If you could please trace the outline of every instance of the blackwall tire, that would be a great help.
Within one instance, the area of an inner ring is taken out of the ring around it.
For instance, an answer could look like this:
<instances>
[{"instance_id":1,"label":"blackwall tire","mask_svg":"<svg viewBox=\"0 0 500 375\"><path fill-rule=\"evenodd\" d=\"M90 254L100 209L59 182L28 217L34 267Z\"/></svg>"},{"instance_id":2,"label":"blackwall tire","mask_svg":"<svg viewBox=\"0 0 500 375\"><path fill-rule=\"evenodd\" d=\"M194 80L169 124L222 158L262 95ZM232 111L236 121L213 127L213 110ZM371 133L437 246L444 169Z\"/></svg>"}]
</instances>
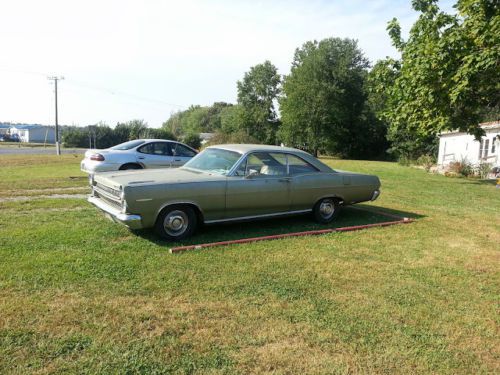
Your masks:
<instances>
[{"instance_id":1,"label":"blackwall tire","mask_svg":"<svg viewBox=\"0 0 500 375\"><path fill-rule=\"evenodd\" d=\"M324 198L315 205L313 209L313 213L315 221L322 224L326 224L330 223L337 218L341 210L341 206L338 200L333 198Z\"/></svg>"},{"instance_id":2,"label":"blackwall tire","mask_svg":"<svg viewBox=\"0 0 500 375\"><path fill-rule=\"evenodd\" d=\"M155 228L156 233L161 237L169 241L179 241L187 238L193 235L197 226L197 217L196 213L192 207L180 205L176 205L168 207L161 212L156 221Z\"/></svg>"}]
</instances>

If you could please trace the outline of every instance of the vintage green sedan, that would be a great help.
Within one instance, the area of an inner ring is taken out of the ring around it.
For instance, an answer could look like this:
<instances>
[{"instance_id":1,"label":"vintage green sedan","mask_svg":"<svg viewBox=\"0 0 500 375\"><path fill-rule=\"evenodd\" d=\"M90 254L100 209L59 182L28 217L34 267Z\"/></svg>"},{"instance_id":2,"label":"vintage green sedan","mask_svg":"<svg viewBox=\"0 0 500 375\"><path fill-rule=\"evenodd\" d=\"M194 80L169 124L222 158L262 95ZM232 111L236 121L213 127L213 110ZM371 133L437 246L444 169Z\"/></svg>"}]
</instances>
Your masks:
<instances>
[{"instance_id":1,"label":"vintage green sedan","mask_svg":"<svg viewBox=\"0 0 500 375\"><path fill-rule=\"evenodd\" d=\"M199 225L235 221L250 220L298 214L312 213L315 220L321 223L329 223L339 214L341 206L377 199L380 193L380 180L375 176L333 170L308 153L292 148L262 145L239 144L212 146L207 148L180 168L167 170L163 169L98 173L91 177L92 193L88 200L103 211L112 219L134 229L154 227L160 236L169 240L180 240L192 235Z\"/></svg>"}]
</instances>

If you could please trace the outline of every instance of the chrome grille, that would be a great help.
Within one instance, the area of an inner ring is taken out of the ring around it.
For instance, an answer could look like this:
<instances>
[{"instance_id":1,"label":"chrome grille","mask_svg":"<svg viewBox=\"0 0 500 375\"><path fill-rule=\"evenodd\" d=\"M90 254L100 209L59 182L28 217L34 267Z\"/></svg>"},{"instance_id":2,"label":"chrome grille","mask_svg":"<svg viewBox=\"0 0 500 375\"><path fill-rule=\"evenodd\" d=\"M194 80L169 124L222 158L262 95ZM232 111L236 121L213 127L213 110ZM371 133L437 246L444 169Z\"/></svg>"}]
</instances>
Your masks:
<instances>
[{"instance_id":1,"label":"chrome grille","mask_svg":"<svg viewBox=\"0 0 500 375\"><path fill-rule=\"evenodd\" d=\"M120 199L121 192L120 191L104 185L100 183L96 183L95 186L98 189L102 191L119 199Z\"/></svg>"},{"instance_id":2,"label":"chrome grille","mask_svg":"<svg viewBox=\"0 0 500 375\"><path fill-rule=\"evenodd\" d=\"M101 194L99 194L99 192L94 191L94 195L109 205L117 209L121 210L122 208L122 207L121 203L115 200L111 199L105 195Z\"/></svg>"}]
</instances>

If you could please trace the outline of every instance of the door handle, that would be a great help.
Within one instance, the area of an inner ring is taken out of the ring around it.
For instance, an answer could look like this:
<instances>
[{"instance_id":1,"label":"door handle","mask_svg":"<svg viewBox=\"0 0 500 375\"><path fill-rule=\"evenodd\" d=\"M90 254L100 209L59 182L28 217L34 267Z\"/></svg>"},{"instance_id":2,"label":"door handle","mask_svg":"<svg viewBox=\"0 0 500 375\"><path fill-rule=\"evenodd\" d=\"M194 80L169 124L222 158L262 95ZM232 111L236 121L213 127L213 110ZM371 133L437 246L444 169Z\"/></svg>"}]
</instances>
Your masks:
<instances>
[{"instance_id":1,"label":"door handle","mask_svg":"<svg viewBox=\"0 0 500 375\"><path fill-rule=\"evenodd\" d=\"M174 159L174 161L179 162L177 161L181 161L181 159Z\"/></svg>"},{"instance_id":2,"label":"door handle","mask_svg":"<svg viewBox=\"0 0 500 375\"><path fill-rule=\"evenodd\" d=\"M138 159L142 159L141 160L146 158L144 157L138 157Z\"/></svg>"}]
</instances>

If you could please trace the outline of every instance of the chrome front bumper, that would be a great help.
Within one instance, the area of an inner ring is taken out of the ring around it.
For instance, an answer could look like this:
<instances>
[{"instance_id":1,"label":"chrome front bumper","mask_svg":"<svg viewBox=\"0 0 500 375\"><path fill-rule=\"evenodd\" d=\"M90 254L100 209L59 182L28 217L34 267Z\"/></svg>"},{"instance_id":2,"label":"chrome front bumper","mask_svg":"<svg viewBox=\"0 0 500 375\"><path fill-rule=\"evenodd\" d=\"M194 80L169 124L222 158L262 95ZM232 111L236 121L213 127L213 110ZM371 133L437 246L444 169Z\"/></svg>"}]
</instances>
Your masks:
<instances>
[{"instance_id":1,"label":"chrome front bumper","mask_svg":"<svg viewBox=\"0 0 500 375\"><path fill-rule=\"evenodd\" d=\"M142 229L142 219L140 215L134 215L121 213L120 211L110 206L101 200L93 196L89 196L88 201L104 212L110 218L114 221L122 224L132 229Z\"/></svg>"}]
</instances>

